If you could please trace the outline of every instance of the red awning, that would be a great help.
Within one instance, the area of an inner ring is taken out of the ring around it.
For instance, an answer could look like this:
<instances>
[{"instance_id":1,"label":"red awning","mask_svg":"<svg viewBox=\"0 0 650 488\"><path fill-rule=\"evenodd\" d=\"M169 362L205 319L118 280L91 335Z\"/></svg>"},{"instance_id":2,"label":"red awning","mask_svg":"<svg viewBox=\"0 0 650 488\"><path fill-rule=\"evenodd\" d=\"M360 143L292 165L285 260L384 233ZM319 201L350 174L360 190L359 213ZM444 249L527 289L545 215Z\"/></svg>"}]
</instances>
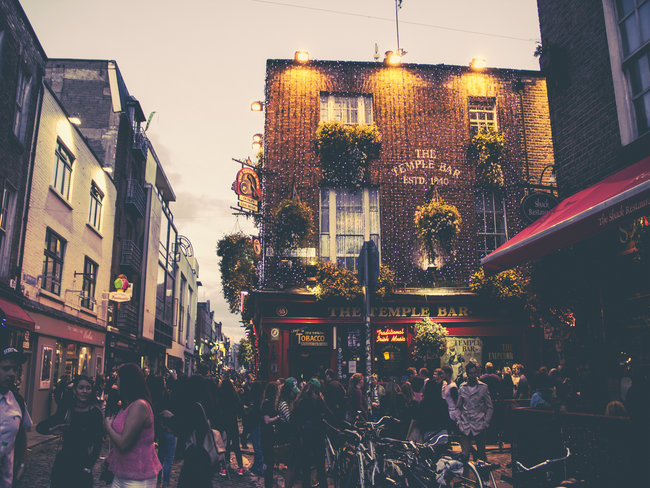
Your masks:
<instances>
[{"instance_id":1,"label":"red awning","mask_svg":"<svg viewBox=\"0 0 650 488\"><path fill-rule=\"evenodd\" d=\"M16 304L7 300L0 298L0 310L4 313L7 325L26 329L30 331L34 331L34 322L23 308Z\"/></svg>"},{"instance_id":2,"label":"red awning","mask_svg":"<svg viewBox=\"0 0 650 488\"><path fill-rule=\"evenodd\" d=\"M612 225L620 224L625 218L638 216L650 210L650 156L591 186L565 199L541 218L512 238L481 261L486 272L498 272L543 256L596 235Z\"/></svg>"}]
</instances>

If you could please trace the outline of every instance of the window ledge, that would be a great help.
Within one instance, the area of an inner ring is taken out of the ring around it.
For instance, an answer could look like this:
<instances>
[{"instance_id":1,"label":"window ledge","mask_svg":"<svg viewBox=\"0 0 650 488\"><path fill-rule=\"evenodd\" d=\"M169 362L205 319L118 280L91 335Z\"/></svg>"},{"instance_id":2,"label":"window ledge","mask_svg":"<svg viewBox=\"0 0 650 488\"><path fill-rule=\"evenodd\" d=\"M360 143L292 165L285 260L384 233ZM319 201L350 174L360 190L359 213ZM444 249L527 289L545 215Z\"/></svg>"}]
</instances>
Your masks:
<instances>
[{"instance_id":1,"label":"window ledge","mask_svg":"<svg viewBox=\"0 0 650 488\"><path fill-rule=\"evenodd\" d=\"M89 223L86 223L86 226L101 239L103 239L103 235L101 234L99 230L94 227Z\"/></svg>"},{"instance_id":2,"label":"window ledge","mask_svg":"<svg viewBox=\"0 0 650 488\"><path fill-rule=\"evenodd\" d=\"M86 315L90 316L96 319L98 318L97 313L93 311L82 306L80 306L79 311Z\"/></svg>"},{"instance_id":3,"label":"window ledge","mask_svg":"<svg viewBox=\"0 0 650 488\"><path fill-rule=\"evenodd\" d=\"M59 296L40 287L39 292L39 296L43 297L63 305L65 304L64 300Z\"/></svg>"},{"instance_id":4,"label":"window ledge","mask_svg":"<svg viewBox=\"0 0 650 488\"><path fill-rule=\"evenodd\" d=\"M50 192L54 194L59 200L71 210L75 210L74 209L71 203L67 201L63 195L59 193L59 191L52 186L50 184L49 188Z\"/></svg>"}]
</instances>

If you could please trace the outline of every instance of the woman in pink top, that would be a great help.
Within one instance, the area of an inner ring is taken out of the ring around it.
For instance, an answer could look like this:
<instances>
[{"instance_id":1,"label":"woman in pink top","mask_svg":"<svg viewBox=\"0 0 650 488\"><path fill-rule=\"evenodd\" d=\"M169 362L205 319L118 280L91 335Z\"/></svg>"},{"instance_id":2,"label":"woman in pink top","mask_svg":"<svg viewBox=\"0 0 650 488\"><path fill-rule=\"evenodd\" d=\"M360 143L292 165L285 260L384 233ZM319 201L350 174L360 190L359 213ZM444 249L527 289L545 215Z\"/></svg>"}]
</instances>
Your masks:
<instances>
[{"instance_id":1,"label":"woman in pink top","mask_svg":"<svg viewBox=\"0 0 650 488\"><path fill-rule=\"evenodd\" d=\"M137 365L129 363L120 367L118 371L118 385L120 396L122 402L121 409L114 418L106 417L105 422L106 429L112 444L108 459L110 469L115 475L111 488L156 488L158 473L161 469L161 465L156 454L154 446L154 421L149 392L141 369Z\"/></svg>"}]
</instances>

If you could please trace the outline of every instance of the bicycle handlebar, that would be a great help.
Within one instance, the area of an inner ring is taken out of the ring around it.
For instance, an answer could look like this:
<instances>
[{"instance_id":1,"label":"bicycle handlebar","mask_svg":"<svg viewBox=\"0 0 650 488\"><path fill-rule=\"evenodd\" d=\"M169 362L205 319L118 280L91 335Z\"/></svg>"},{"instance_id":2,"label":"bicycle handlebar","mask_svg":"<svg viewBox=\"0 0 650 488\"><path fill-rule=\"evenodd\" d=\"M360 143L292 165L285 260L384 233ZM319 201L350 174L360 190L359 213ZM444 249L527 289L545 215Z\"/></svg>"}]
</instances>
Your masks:
<instances>
[{"instance_id":1,"label":"bicycle handlebar","mask_svg":"<svg viewBox=\"0 0 650 488\"><path fill-rule=\"evenodd\" d=\"M563 461L569 458L571 455L570 449L566 447L566 455L562 457L554 459L548 459L532 467L528 467L524 466L521 462L517 461L516 464L517 468L521 471L526 472L532 471L543 467L553 463Z\"/></svg>"}]
</instances>

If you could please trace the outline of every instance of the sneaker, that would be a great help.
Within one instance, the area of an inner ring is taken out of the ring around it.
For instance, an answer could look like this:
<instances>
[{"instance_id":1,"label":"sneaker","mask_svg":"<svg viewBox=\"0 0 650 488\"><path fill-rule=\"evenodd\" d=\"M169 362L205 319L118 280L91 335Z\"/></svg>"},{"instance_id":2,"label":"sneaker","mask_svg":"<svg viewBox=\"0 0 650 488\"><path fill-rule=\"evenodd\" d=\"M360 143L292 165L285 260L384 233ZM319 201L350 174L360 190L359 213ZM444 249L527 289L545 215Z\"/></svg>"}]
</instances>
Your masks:
<instances>
[{"instance_id":1,"label":"sneaker","mask_svg":"<svg viewBox=\"0 0 650 488\"><path fill-rule=\"evenodd\" d=\"M244 474L244 470L243 468L239 468L237 472L237 473L239 476L243 476Z\"/></svg>"},{"instance_id":2,"label":"sneaker","mask_svg":"<svg viewBox=\"0 0 650 488\"><path fill-rule=\"evenodd\" d=\"M220 473L221 476L223 477L227 476L227 473L225 468L221 468Z\"/></svg>"}]
</instances>

